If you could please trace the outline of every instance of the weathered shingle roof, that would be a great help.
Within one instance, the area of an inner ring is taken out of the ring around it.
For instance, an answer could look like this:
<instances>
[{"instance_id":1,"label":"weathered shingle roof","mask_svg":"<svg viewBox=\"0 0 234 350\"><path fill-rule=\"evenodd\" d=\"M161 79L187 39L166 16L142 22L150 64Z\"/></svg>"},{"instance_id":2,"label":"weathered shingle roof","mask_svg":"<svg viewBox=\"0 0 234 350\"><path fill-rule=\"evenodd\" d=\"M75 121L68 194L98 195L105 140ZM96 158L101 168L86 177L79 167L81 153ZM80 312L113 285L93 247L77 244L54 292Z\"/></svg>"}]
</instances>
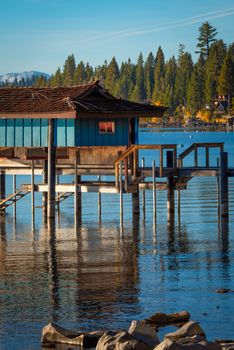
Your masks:
<instances>
[{"instance_id":1,"label":"weathered shingle roof","mask_svg":"<svg viewBox=\"0 0 234 350\"><path fill-rule=\"evenodd\" d=\"M162 116L166 109L164 107L160 107L137 103L115 98L97 82L75 87L57 87L53 88L49 87L43 88L22 88L16 87L0 88L0 117L30 117L30 115L40 118L42 116L50 118L64 117L71 118L86 116L92 117L92 115L107 116L118 115L123 116L127 115L142 116Z\"/></svg>"}]
</instances>

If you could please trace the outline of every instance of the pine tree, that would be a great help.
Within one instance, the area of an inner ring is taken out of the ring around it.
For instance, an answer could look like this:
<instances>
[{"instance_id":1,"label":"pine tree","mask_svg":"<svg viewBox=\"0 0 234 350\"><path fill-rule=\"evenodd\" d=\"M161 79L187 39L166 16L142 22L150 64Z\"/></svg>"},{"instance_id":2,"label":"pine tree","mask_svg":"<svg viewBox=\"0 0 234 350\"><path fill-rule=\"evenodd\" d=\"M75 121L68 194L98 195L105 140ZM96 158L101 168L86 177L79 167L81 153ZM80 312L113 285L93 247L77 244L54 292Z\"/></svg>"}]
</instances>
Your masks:
<instances>
[{"instance_id":1,"label":"pine tree","mask_svg":"<svg viewBox=\"0 0 234 350\"><path fill-rule=\"evenodd\" d=\"M175 86L177 70L177 66L175 57L174 56L166 63L165 68L165 74L164 81L165 91L164 95L163 104L168 107L169 107L169 112L173 112L175 108Z\"/></svg>"},{"instance_id":2,"label":"pine tree","mask_svg":"<svg viewBox=\"0 0 234 350\"><path fill-rule=\"evenodd\" d=\"M74 54L70 55L69 55L66 60L64 65L63 76L63 85L66 86L70 86L74 85L74 77L76 66Z\"/></svg>"},{"instance_id":3,"label":"pine tree","mask_svg":"<svg viewBox=\"0 0 234 350\"><path fill-rule=\"evenodd\" d=\"M86 75L85 66L82 60L77 66L75 72L74 77L74 81L75 85L81 85L86 82L86 77L87 79Z\"/></svg>"},{"instance_id":4,"label":"pine tree","mask_svg":"<svg viewBox=\"0 0 234 350\"><path fill-rule=\"evenodd\" d=\"M163 99L163 79L165 72L165 63L164 54L161 48L161 46L159 46L156 56L155 68L154 73L154 87L152 97L152 99L156 102L162 103L161 102Z\"/></svg>"},{"instance_id":5,"label":"pine tree","mask_svg":"<svg viewBox=\"0 0 234 350\"><path fill-rule=\"evenodd\" d=\"M144 74L145 88L146 98L149 100L151 100L153 91L154 83L154 78L155 60L152 52L150 52L145 63L144 70Z\"/></svg>"},{"instance_id":6,"label":"pine tree","mask_svg":"<svg viewBox=\"0 0 234 350\"><path fill-rule=\"evenodd\" d=\"M143 102L146 96L145 92L144 81L144 71L143 64L144 66L143 56L141 52L140 55L139 55L136 67L136 80L134 88L131 96L131 100L134 101L139 102Z\"/></svg>"},{"instance_id":7,"label":"pine tree","mask_svg":"<svg viewBox=\"0 0 234 350\"><path fill-rule=\"evenodd\" d=\"M217 41L211 45L210 49L209 56L206 61L205 70L205 97L206 103L210 104L213 103L214 99L218 93L217 89L218 85L218 78L220 74L221 69L226 53L226 47L223 41L219 40Z\"/></svg>"},{"instance_id":8,"label":"pine tree","mask_svg":"<svg viewBox=\"0 0 234 350\"><path fill-rule=\"evenodd\" d=\"M199 50L195 52L203 55L205 59L209 56L210 44L217 40L215 38L217 34L216 28L212 26L207 22L204 22L199 29L199 34L197 47L198 49Z\"/></svg>"},{"instance_id":9,"label":"pine tree","mask_svg":"<svg viewBox=\"0 0 234 350\"><path fill-rule=\"evenodd\" d=\"M60 68L58 68L54 75L52 75L49 82L50 84L50 86L55 87L59 87L63 85L62 76L62 74Z\"/></svg>"},{"instance_id":10,"label":"pine tree","mask_svg":"<svg viewBox=\"0 0 234 350\"><path fill-rule=\"evenodd\" d=\"M113 57L110 63L107 68L105 83L105 87L108 89L111 94L114 94L119 77L119 68L117 63L115 57Z\"/></svg>"},{"instance_id":11,"label":"pine tree","mask_svg":"<svg viewBox=\"0 0 234 350\"><path fill-rule=\"evenodd\" d=\"M93 68L88 64L90 63L86 63L85 69L86 81L88 83L92 81L94 77L94 73Z\"/></svg>"},{"instance_id":12,"label":"pine tree","mask_svg":"<svg viewBox=\"0 0 234 350\"><path fill-rule=\"evenodd\" d=\"M190 80L188 86L187 99L188 107L192 113L193 114L197 113L197 112L203 108L204 104L204 63L203 56L201 55L198 62L195 65L192 72Z\"/></svg>"},{"instance_id":13,"label":"pine tree","mask_svg":"<svg viewBox=\"0 0 234 350\"><path fill-rule=\"evenodd\" d=\"M184 52L178 59L177 72L175 86L175 104L177 105L181 105L186 106L187 102L186 100L187 96L187 91L190 78L192 72L193 64L192 58L191 56L188 52Z\"/></svg>"},{"instance_id":14,"label":"pine tree","mask_svg":"<svg viewBox=\"0 0 234 350\"><path fill-rule=\"evenodd\" d=\"M231 104L231 99L234 94L234 62L232 58L231 50L228 50L223 63L219 77L218 84L218 90L221 95L227 95L228 97L228 104L229 114L230 116Z\"/></svg>"}]
</instances>

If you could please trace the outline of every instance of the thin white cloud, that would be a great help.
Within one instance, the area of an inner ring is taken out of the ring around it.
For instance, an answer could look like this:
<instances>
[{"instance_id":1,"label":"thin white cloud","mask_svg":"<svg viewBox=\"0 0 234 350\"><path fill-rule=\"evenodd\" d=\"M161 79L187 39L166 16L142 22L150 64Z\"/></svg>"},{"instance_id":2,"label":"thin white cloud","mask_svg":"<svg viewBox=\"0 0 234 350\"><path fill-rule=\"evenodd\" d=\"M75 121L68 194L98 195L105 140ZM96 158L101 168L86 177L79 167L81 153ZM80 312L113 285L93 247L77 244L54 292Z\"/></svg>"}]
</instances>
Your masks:
<instances>
[{"instance_id":1,"label":"thin white cloud","mask_svg":"<svg viewBox=\"0 0 234 350\"><path fill-rule=\"evenodd\" d=\"M198 23L210 20L234 15L234 7L229 9L217 11L214 11L207 13L185 18L177 21L170 22L164 25L156 26L152 26L127 29L94 36L95 37L86 38L86 42L91 41L103 39L116 39L135 36L147 34L175 28L184 27Z\"/></svg>"}]
</instances>

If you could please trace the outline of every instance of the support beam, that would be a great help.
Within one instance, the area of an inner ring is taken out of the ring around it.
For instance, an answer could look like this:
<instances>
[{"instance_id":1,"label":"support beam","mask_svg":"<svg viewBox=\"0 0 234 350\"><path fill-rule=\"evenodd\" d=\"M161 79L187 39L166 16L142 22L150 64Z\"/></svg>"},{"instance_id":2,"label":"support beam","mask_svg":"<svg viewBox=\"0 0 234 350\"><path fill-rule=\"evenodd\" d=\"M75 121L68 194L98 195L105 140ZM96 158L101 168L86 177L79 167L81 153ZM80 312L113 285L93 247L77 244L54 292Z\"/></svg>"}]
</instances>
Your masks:
<instances>
[{"instance_id":1,"label":"support beam","mask_svg":"<svg viewBox=\"0 0 234 350\"><path fill-rule=\"evenodd\" d=\"M98 192L98 218L99 222L101 222L102 206L102 201L101 203L102 197L101 199L101 194L102 193ZM99 174L98 178L98 182L102 181L101 180L101 176Z\"/></svg>"},{"instance_id":2,"label":"support beam","mask_svg":"<svg viewBox=\"0 0 234 350\"><path fill-rule=\"evenodd\" d=\"M55 216L55 192L56 172L56 149L54 141L54 119L49 119L48 124L48 207L47 211L48 215L48 218L54 218Z\"/></svg>"},{"instance_id":3,"label":"support beam","mask_svg":"<svg viewBox=\"0 0 234 350\"><path fill-rule=\"evenodd\" d=\"M142 193L142 205L143 219L144 223L145 221L145 213L146 207L145 203L146 205L145 198L145 191L143 188ZM144 169L145 165L145 159L143 156L141 164L143 169Z\"/></svg>"},{"instance_id":4,"label":"support beam","mask_svg":"<svg viewBox=\"0 0 234 350\"><path fill-rule=\"evenodd\" d=\"M228 153L226 152L221 152L220 155L220 211L221 217L228 217L229 211L229 207L228 188L228 176L227 172L228 166Z\"/></svg>"},{"instance_id":5,"label":"support beam","mask_svg":"<svg viewBox=\"0 0 234 350\"><path fill-rule=\"evenodd\" d=\"M13 175L12 177L12 181L13 193L16 193L16 175ZM16 201L13 205L13 214L16 219Z\"/></svg>"},{"instance_id":6,"label":"support beam","mask_svg":"<svg viewBox=\"0 0 234 350\"><path fill-rule=\"evenodd\" d=\"M155 161L152 161L152 186L153 184L152 188L153 192L152 194L153 200L153 226L156 227L156 214L157 210L156 207L157 209L156 202L156 187L155 174L156 176L155 167Z\"/></svg>"}]
</instances>

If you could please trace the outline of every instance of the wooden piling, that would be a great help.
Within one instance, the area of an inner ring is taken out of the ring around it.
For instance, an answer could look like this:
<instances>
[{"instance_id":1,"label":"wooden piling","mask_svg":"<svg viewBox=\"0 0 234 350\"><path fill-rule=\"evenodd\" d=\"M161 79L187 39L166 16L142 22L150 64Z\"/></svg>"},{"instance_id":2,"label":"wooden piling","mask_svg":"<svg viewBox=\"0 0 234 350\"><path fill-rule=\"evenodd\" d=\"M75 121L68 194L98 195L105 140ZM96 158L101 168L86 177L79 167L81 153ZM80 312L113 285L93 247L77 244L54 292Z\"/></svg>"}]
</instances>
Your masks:
<instances>
[{"instance_id":1,"label":"wooden piling","mask_svg":"<svg viewBox=\"0 0 234 350\"><path fill-rule=\"evenodd\" d=\"M228 153L226 152L221 152L220 155L220 211L221 217L228 217L229 211L229 207L228 188L228 176L227 172L228 166Z\"/></svg>"},{"instance_id":2,"label":"wooden piling","mask_svg":"<svg viewBox=\"0 0 234 350\"><path fill-rule=\"evenodd\" d=\"M123 169L122 168L123 164L122 161L120 161L119 166L120 166L119 171L119 192L120 198L119 196L120 202L120 226L122 229L123 225L123 190L122 173Z\"/></svg>"},{"instance_id":3,"label":"wooden piling","mask_svg":"<svg viewBox=\"0 0 234 350\"><path fill-rule=\"evenodd\" d=\"M48 205L47 203L48 210L48 218L54 218L55 216L55 192L56 172L56 148L54 142L54 119L49 119L48 124Z\"/></svg>"},{"instance_id":4,"label":"wooden piling","mask_svg":"<svg viewBox=\"0 0 234 350\"><path fill-rule=\"evenodd\" d=\"M31 212L32 216L32 222L34 225L35 211L35 185L34 168L34 160L32 160L31 165L31 202L32 214Z\"/></svg>"},{"instance_id":5,"label":"wooden piling","mask_svg":"<svg viewBox=\"0 0 234 350\"><path fill-rule=\"evenodd\" d=\"M48 184L48 160L44 160L42 165L43 167L42 180L43 184ZM42 207L43 213L46 218L47 215L47 208L48 194L47 192L43 192L42 195Z\"/></svg>"},{"instance_id":6,"label":"wooden piling","mask_svg":"<svg viewBox=\"0 0 234 350\"><path fill-rule=\"evenodd\" d=\"M155 167L155 161L152 161L152 186L153 194L152 192L153 200L153 224L155 228L156 224L156 209L157 211L156 206L156 187L155 174L156 176Z\"/></svg>"},{"instance_id":7,"label":"wooden piling","mask_svg":"<svg viewBox=\"0 0 234 350\"><path fill-rule=\"evenodd\" d=\"M6 197L6 176L3 170L2 172L1 170L0 175L0 199L5 199Z\"/></svg>"},{"instance_id":8,"label":"wooden piling","mask_svg":"<svg viewBox=\"0 0 234 350\"><path fill-rule=\"evenodd\" d=\"M174 176L169 176L167 182L167 205L168 217L168 221L170 221L173 217L174 219ZM173 151L167 151L167 155L166 153L167 159L166 157L167 164L167 168L173 168Z\"/></svg>"},{"instance_id":9,"label":"wooden piling","mask_svg":"<svg viewBox=\"0 0 234 350\"><path fill-rule=\"evenodd\" d=\"M82 196L78 186L81 180L81 178L77 173L78 158L78 154L76 153L74 164L74 183L75 187L74 198L74 219L75 227L77 228L81 222L82 218Z\"/></svg>"},{"instance_id":10,"label":"wooden piling","mask_svg":"<svg viewBox=\"0 0 234 350\"><path fill-rule=\"evenodd\" d=\"M13 175L12 177L12 181L13 193L16 193L16 175ZM13 214L15 218L16 216L16 202L14 202L13 207Z\"/></svg>"},{"instance_id":11,"label":"wooden piling","mask_svg":"<svg viewBox=\"0 0 234 350\"><path fill-rule=\"evenodd\" d=\"M145 202L146 204L145 199L145 191L143 188L142 193L142 207L143 217L143 221L145 221L145 211L146 209ZM141 165L143 169L145 166L145 159L143 156L142 158Z\"/></svg>"},{"instance_id":12,"label":"wooden piling","mask_svg":"<svg viewBox=\"0 0 234 350\"><path fill-rule=\"evenodd\" d=\"M102 193L98 192L98 219L100 223L101 221L101 217L102 207L101 198L101 194ZM98 176L98 182L102 181L101 180L101 176L99 174Z\"/></svg>"}]
</instances>

